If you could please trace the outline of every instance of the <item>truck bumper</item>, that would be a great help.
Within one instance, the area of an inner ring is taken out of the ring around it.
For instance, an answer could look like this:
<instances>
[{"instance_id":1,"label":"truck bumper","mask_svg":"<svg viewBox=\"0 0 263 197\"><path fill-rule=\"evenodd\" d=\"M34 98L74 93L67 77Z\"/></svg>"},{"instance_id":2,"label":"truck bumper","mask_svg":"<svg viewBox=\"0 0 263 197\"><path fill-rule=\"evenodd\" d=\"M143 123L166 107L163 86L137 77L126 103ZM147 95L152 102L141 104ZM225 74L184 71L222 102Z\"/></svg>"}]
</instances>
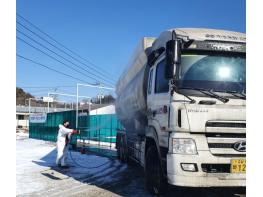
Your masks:
<instances>
[{"instance_id":1,"label":"truck bumper","mask_svg":"<svg viewBox=\"0 0 263 197\"><path fill-rule=\"evenodd\" d=\"M202 164L223 164L230 165L231 158L220 157L216 157L211 154L210 151L199 151L197 155L189 155L171 154L167 154L167 173L168 183L172 185L178 186L195 187L246 187L246 173L241 174L233 173L227 172L229 173L218 173L204 172L202 168ZM181 165L182 163L195 164L197 167L197 171L195 172L184 171Z\"/></svg>"}]
</instances>

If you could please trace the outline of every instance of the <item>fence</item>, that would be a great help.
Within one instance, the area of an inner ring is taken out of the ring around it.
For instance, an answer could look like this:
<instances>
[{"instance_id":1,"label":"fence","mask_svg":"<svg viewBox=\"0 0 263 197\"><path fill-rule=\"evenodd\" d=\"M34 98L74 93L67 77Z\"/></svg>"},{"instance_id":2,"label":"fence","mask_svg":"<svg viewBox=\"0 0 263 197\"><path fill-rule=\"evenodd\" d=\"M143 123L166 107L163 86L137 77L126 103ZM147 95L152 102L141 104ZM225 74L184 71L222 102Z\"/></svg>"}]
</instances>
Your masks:
<instances>
[{"instance_id":1,"label":"fence","mask_svg":"<svg viewBox=\"0 0 263 197\"><path fill-rule=\"evenodd\" d=\"M94 141L103 142L116 143L116 130L122 127L115 114L110 114L108 115L91 115L87 117L89 123L88 127L80 127L80 139L86 140L90 140Z\"/></svg>"},{"instance_id":2,"label":"fence","mask_svg":"<svg viewBox=\"0 0 263 197\"><path fill-rule=\"evenodd\" d=\"M116 143L116 130L122 127L115 114L107 114L105 115L89 115L91 116L85 115L79 117L79 126L78 130L80 130L80 134L73 138L73 141L77 142L77 139L84 140L103 142ZM57 138L58 126L60 124L66 119L71 123L71 128L75 129L76 117L76 110L71 110L73 111L69 111L50 113L47 114L47 118L45 123L29 123L29 137L31 138L44 140L49 141L56 141Z\"/></svg>"},{"instance_id":3,"label":"fence","mask_svg":"<svg viewBox=\"0 0 263 197\"><path fill-rule=\"evenodd\" d=\"M48 108L46 107L37 107L31 106L30 109L31 113L44 113L48 111ZM29 107L27 106L16 106L16 112L29 113ZM59 112L71 110L73 109L57 108L49 108L49 112Z\"/></svg>"}]
</instances>

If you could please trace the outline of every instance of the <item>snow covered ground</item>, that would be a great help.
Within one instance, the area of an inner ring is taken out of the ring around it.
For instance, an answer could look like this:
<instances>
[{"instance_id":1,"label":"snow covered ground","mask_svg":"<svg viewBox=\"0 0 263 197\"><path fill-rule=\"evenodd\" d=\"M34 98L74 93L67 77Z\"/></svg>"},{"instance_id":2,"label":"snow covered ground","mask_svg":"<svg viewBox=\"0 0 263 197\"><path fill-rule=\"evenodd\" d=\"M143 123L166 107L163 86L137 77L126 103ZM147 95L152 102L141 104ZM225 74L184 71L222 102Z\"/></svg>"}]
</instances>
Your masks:
<instances>
[{"instance_id":1,"label":"snow covered ground","mask_svg":"<svg viewBox=\"0 0 263 197\"><path fill-rule=\"evenodd\" d=\"M145 188L143 170L142 168L134 164L128 165L120 163L118 160L110 156L103 151L99 151L100 156L93 154L81 154L78 152L71 152L74 160L72 160L69 154L68 161L70 168L63 170L55 166L55 160L56 154L55 143L31 139L30 140L26 134L20 135L18 133L16 143L16 192L17 196L86 196L106 197L111 196L113 197L118 196L138 197L143 196L147 197L151 196ZM218 190L188 190L169 188L166 196L174 196L195 197L205 196L209 197L222 196L237 196L231 193L229 194L224 191ZM96 152L96 147L92 150ZM102 153L106 156L101 156ZM93 167L101 166L97 168Z\"/></svg>"},{"instance_id":2,"label":"snow covered ground","mask_svg":"<svg viewBox=\"0 0 263 197\"><path fill-rule=\"evenodd\" d=\"M136 192L128 194L128 196L149 196L144 187L143 179L141 177L141 169L136 170L134 175L134 170L131 171L127 170L127 165L124 165L114 158L94 155L84 155L77 152L71 152L75 162L68 156L68 162L71 167L68 169L59 169L55 164L56 151L54 143L39 140L29 139L23 136L17 137L16 146L16 171L17 181L16 192L17 196L127 196L126 190L136 190ZM97 166L101 166L98 168L93 168Z\"/></svg>"}]
</instances>

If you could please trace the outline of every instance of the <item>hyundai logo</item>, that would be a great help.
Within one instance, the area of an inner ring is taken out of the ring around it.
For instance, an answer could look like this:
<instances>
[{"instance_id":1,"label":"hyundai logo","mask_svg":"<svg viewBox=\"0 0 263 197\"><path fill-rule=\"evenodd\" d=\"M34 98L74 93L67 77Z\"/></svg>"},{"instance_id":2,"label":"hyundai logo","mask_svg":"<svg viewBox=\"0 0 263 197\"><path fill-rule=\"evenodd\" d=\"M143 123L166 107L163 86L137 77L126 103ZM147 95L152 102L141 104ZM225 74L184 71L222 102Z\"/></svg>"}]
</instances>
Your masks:
<instances>
[{"instance_id":1,"label":"hyundai logo","mask_svg":"<svg viewBox=\"0 0 263 197\"><path fill-rule=\"evenodd\" d=\"M241 152L246 152L246 141L239 141L233 144L235 145L233 147L236 151Z\"/></svg>"}]
</instances>

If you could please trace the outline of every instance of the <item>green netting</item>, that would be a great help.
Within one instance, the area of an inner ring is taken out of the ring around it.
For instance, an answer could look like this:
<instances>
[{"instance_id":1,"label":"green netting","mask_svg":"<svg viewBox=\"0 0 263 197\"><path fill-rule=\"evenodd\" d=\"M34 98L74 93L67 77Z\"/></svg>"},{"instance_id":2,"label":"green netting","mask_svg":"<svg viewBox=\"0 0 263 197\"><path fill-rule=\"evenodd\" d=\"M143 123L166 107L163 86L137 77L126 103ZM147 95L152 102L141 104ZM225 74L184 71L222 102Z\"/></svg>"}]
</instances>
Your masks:
<instances>
[{"instance_id":1,"label":"green netting","mask_svg":"<svg viewBox=\"0 0 263 197\"><path fill-rule=\"evenodd\" d=\"M78 130L80 130L81 134L72 138L72 143L76 143L77 139L89 140L101 142L107 142L116 143L116 133L117 129L121 129L123 128L117 118L115 114L109 114L105 115L100 115L80 116L78 121L79 123ZM76 111L67 111L63 112L47 113L47 119L45 123L29 123L29 137L32 138L50 141L56 141L57 138L58 126L60 124L66 119L70 121L71 128L75 129L76 117Z\"/></svg>"},{"instance_id":2,"label":"green netting","mask_svg":"<svg viewBox=\"0 0 263 197\"><path fill-rule=\"evenodd\" d=\"M122 127L115 114L108 114L106 115L94 115L88 116L88 120L89 122L88 127L84 128L80 128L81 130L81 138L85 140L91 140L95 141L108 142L115 143L116 141L116 135L117 129L123 128Z\"/></svg>"},{"instance_id":3,"label":"green netting","mask_svg":"<svg viewBox=\"0 0 263 197\"><path fill-rule=\"evenodd\" d=\"M69 120L71 125L71 128L75 129L75 124L76 120L75 111L67 111L63 112L59 112L49 113L47 114L47 118L45 123L29 123L29 137L32 138L50 141L56 141L57 137L58 125L62 123L65 119Z\"/></svg>"}]
</instances>

